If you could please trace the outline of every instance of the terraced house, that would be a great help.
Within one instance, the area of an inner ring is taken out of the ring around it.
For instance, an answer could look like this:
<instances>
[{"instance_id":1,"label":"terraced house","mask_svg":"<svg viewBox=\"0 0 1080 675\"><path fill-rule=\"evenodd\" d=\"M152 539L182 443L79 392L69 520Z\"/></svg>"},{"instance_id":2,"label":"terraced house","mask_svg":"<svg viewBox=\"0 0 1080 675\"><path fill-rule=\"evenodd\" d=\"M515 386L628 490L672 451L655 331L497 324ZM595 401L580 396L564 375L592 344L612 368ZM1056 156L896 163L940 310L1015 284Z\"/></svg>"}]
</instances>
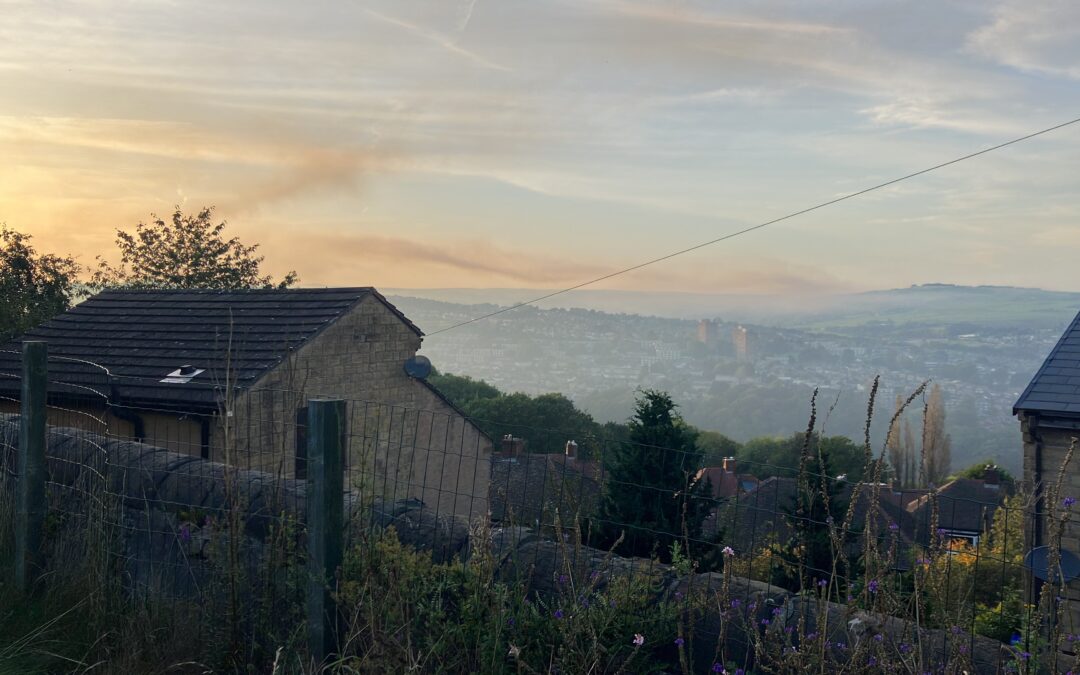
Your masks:
<instances>
[{"instance_id":1,"label":"terraced house","mask_svg":"<svg viewBox=\"0 0 1080 675\"><path fill-rule=\"evenodd\" d=\"M373 288L332 288L222 291L188 290L109 290L92 297L0 349L0 393L0 410L17 411L20 342L28 339L48 342L50 423L80 427L285 477L303 478L306 473L306 400L314 396L347 400L347 479L351 486L393 499L414 498L437 510L473 518L487 517L492 441L424 379L410 376L403 367L421 346L423 332Z\"/></svg>"}]
</instances>

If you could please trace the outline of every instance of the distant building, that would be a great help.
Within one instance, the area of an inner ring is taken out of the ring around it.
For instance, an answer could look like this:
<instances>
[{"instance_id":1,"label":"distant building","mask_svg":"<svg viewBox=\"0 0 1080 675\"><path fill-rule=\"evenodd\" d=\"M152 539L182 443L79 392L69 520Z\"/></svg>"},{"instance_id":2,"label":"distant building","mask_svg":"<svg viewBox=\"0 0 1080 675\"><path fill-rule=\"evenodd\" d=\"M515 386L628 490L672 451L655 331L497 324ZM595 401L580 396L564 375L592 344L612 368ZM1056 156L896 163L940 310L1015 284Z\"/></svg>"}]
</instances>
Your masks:
<instances>
[{"instance_id":1,"label":"distant building","mask_svg":"<svg viewBox=\"0 0 1080 675\"><path fill-rule=\"evenodd\" d=\"M748 332L746 328L741 325L737 325L732 332L732 340L735 352L736 358L740 360L749 360L751 355Z\"/></svg>"},{"instance_id":2,"label":"distant building","mask_svg":"<svg viewBox=\"0 0 1080 675\"><path fill-rule=\"evenodd\" d=\"M698 322L697 337L698 342L707 345L711 345L716 342L718 335L718 328L715 321L708 319L704 319Z\"/></svg>"}]
</instances>

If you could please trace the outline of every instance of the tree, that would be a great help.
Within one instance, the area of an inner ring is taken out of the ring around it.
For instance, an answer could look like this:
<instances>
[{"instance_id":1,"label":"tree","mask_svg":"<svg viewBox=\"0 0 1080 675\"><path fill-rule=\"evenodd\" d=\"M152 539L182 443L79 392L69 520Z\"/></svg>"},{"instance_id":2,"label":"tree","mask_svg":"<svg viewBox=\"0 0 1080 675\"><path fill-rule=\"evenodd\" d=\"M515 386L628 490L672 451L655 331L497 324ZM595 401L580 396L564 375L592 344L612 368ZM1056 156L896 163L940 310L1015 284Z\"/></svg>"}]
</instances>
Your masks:
<instances>
[{"instance_id":1,"label":"tree","mask_svg":"<svg viewBox=\"0 0 1080 675\"><path fill-rule=\"evenodd\" d=\"M793 476L797 473L802 449L804 444L805 432L798 432L790 436L777 438L769 437L761 437L752 439L743 445L738 455L740 467L747 472L756 474L759 478L774 476ZM856 482L862 479L865 468L865 459L864 450L850 439L843 436L822 436L815 431L810 445L815 448L820 447L830 458L829 468L837 473L831 477L844 474L848 480ZM817 471L817 467L811 467L811 471Z\"/></svg>"},{"instance_id":2,"label":"tree","mask_svg":"<svg viewBox=\"0 0 1080 675\"><path fill-rule=\"evenodd\" d=\"M47 254L38 254L30 244L31 236L9 229L5 224L0 224L0 339L6 341L66 310L71 306L75 290L76 279L82 267L73 258Z\"/></svg>"},{"instance_id":3,"label":"tree","mask_svg":"<svg viewBox=\"0 0 1080 675\"><path fill-rule=\"evenodd\" d=\"M701 466L702 455L696 444L696 431L682 420L669 394L652 390L641 390L636 401L634 415L629 422L630 443L616 445L605 457L605 488L600 510L599 529L606 544L612 544L622 532L625 538L619 550L623 555L656 555L668 561L673 542L683 539L684 529L692 540L698 537L709 506L705 482L696 479L696 475Z\"/></svg>"},{"instance_id":4,"label":"tree","mask_svg":"<svg viewBox=\"0 0 1080 675\"><path fill-rule=\"evenodd\" d=\"M895 485L901 489L915 487L918 478L914 467L915 463L915 452L914 441L909 420L903 416L896 418L896 423L890 428L886 443L888 459L893 471ZM905 404L902 396L898 394L896 398L896 412L900 412Z\"/></svg>"},{"instance_id":5,"label":"tree","mask_svg":"<svg viewBox=\"0 0 1080 675\"><path fill-rule=\"evenodd\" d=\"M714 431L699 431L696 442L698 449L702 452L705 466L712 466L719 465L724 458L737 456L740 451L739 443L721 433Z\"/></svg>"},{"instance_id":6,"label":"tree","mask_svg":"<svg viewBox=\"0 0 1080 675\"><path fill-rule=\"evenodd\" d=\"M945 429L945 412L940 385L935 384L931 391L925 407L923 432L922 463L923 478L927 486L940 486L945 482L951 470L951 438Z\"/></svg>"},{"instance_id":7,"label":"tree","mask_svg":"<svg viewBox=\"0 0 1080 675\"><path fill-rule=\"evenodd\" d=\"M275 283L269 275L261 275L260 266L264 258L255 255L258 245L245 246L236 237L226 240L222 235L227 222L212 223L213 207L204 208L194 215L185 215L178 206L167 222L153 214L150 224L139 222L133 234L118 229L116 242L121 254L120 267L114 267L99 258L98 270L94 273L92 285L97 288L116 286L143 288L218 289L287 288L297 281L296 273L290 270L281 281Z\"/></svg>"}]
</instances>

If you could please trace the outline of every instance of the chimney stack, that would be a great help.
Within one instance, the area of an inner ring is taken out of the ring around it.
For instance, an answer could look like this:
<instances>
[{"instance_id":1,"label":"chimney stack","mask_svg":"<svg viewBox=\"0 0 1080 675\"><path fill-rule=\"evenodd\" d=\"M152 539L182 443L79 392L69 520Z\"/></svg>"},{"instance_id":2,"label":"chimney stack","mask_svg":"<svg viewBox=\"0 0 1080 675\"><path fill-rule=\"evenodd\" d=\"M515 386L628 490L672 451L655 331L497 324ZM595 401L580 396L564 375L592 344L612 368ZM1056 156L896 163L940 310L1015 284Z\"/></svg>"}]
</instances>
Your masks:
<instances>
[{"instance_id":1,"label":"chimney stack","mask_svg":"<svg viewBox=\"0 0 1080 675\"><path fill-rule=\"evenodd\" d=\"M511 434L506 434L501 441L501 454L509 457L513 457L524 454L525 443L524 439L515 437Z\"/></svg>"},{"instance_id":2,"label":"chimney stack","mask_svg":"<svg viewBox=\"0 0 1080 675\"><path fill-rule=\"evenodd\" d=\"M565 454L566 458L573 460L577 459L577 453L578 445L575 440L568 440L565 445Z\"/></svg>"},{"instance_id":3,"label":"chimney stack","mask_svg":"<svg viewBox=\"0 0 1080 675\"><path fill-rule=\"evenodd\" d=\"M722 463L722 470L727 473L735 474L736 464L736 458L732 456L723 458Z\"/></svg>"},{"instance_id":4,"label":"chimney stack","mask_svg":"<svg viewBox=\"0 0 1080 675\"><path fill-rule=\"evenodd\" d=\"M983 477L984 483L987 488L994 489L1000 486L1001 476L999 469L996 465L989 464L984 468Z\"/></svg>"}]
</instances>

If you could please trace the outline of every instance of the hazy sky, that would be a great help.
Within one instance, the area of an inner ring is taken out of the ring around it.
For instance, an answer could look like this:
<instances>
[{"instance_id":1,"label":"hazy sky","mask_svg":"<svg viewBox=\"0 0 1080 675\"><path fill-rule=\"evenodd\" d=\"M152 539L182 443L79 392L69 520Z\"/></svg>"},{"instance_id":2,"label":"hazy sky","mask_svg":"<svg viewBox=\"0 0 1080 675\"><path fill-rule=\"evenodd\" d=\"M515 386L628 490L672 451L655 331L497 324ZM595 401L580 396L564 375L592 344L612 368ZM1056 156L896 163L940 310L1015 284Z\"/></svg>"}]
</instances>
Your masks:
<instances>
[{"instance_id":1,"label":"hazy sky","mask_svg":"<svg viewBox=\"0 0 1080 675\"><path fill-rule=\"evenodd\" d=\"M237 234L261 245L270 272L297 269L305 285L375 285L387 287L553 287L574 282L717 236L1080 115L1080 2L807 0L736 2L536 0L292 2L0 1L0 221L35 236L38 249L77 254L85 264L113 251L114 229L173 209L215 204ZM931 281L1012 284L1080 291L1080 130L1080 125L625 277L605 287L725 292L884 288Z\"/></svg>"}]
</instances>

